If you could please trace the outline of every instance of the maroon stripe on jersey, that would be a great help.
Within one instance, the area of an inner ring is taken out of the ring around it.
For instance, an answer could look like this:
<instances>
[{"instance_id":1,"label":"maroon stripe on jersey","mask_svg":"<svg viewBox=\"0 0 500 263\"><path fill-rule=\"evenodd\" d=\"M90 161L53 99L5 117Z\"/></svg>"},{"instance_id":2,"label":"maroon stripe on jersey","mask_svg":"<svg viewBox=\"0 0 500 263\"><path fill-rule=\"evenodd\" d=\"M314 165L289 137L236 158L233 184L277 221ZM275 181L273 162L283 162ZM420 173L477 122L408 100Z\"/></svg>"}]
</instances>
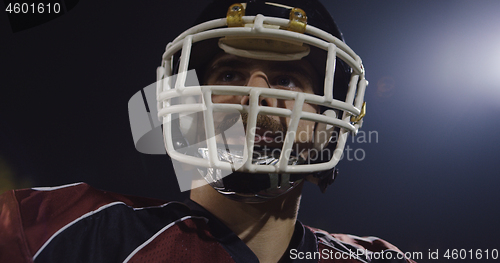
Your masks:
<instances>
[{"instance_id":1,"label":"maroon stripe on jersey","mask_svg":"<svg viewBox=\"0 0 500 263\"><path fill-rule=\"evenodd\" d=\"M360 237L352 235L342 234L331 234L322 230L310 227L307 227L318 237L318 247L320 252L324 249L326 249L329 255L340 257L340 260L329 261L331 259L319 261L320 263L333 262L389 262L402 262L415 263L412 259L404 259L404 254L398 248L386 241L376 237ZM365 252L371 253L372 252L382 252L392 254L392 259L387 261L367 258L368 256ZM401 258L397 258L396 254L400 254ZM335 251L341 252L335 255ZM334 253L329 253L330 250ZM357 260L354 258L359 257ZM343 252L345 254L339 254Z\"/></svg>"},{"instance_id":2,"label":"maroon stripe on jersey","mask_svg":"<svg viewBox=\"0 0 500 263\"><path fill-rule=\"evenodd\" d=\"M181 263L187 262L222 263L233 263L235 262L228 253L222 246L210 233L204 220L202 219L191 218L178 222L159 235L131 258L129 262L158 262Z\"/></svg>"},{"instance_id":3,"label":"maroon stripe on jersey","mask_svg":"<svg viewBox=\"0 0 500 263\"><path fill-rule=\"evenodd\" d=\"M24 228L26 239L26 244L32 257L51 236L61 228L85 214L112 202L122 202L135 208L150 206L157 206L166 202L147 198L130 197L116 194L95 189L86 184L82 184L74 185L57 189L57 191L42 191L30 189L18 190L14 192L21 208L20 213L20 219Z\"/></svg>"}]
</instances>

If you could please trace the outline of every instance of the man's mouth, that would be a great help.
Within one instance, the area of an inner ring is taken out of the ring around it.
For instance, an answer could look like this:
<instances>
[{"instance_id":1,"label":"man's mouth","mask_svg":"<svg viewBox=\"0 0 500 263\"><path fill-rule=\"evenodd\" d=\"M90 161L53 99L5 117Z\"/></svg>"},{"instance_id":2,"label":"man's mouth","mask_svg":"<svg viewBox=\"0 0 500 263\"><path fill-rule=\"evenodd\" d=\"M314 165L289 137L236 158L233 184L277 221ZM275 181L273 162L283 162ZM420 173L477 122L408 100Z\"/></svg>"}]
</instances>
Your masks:
<instances>
[{"instance_id":1,"label":"man's mouth","mask_svg":"<svg viewBox=\"0 0 500 263\"><path fill-rule=\"evenodd\" d=\"M267 144L275 144L277 145L282 143L285 135L286 130L282 124L278 121L266 115L257 115L257 118L255 130L254 143L258 145ZM234 114L228 114L216 127L216 133L218 134L223 132L228 129L235 124L241 119L243 126L243 128L246 132L248 117L248 113Z\"/></svg>"},{"instance_id":2,"label":"man's mouth","mask_svg":"<svg viewBox=\"0 0 500 263\"><path fill-rule=\"evenodd\" d=\"M279 135L279 132L277 132L265 129L258 127L256 127L255 132L254 143L256 144L260 144L264 143L266 144L275 143L277 142L276 139Z\"/></svg>"}]
</instances>

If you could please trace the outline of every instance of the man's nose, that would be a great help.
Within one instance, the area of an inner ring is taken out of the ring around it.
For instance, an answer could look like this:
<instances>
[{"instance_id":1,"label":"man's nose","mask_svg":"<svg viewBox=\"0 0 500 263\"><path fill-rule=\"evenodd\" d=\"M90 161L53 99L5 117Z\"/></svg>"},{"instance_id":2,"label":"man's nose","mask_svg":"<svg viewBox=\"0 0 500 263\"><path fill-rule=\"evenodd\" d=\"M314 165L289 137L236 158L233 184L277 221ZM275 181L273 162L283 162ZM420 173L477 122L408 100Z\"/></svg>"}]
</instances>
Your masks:
<instances>
[{"instance_id":1,"label":"man's nose","mask_svg":"<svg viewBox=\"0 0 500 263\"><path fill-rule=\"evenodd\" d=\"M271 84L270 84L266 74L265 73L261 71L257 71L257 72L252 73L247 82L246 86L252 87L271 88ZM277 103L276 99L267 97L264 97L260 96L259 99L259 105L262 106L276 107ZM241 100L241 104L244 105L249 105L249 96L243 96Z\"/></svg>"}]
</instances>

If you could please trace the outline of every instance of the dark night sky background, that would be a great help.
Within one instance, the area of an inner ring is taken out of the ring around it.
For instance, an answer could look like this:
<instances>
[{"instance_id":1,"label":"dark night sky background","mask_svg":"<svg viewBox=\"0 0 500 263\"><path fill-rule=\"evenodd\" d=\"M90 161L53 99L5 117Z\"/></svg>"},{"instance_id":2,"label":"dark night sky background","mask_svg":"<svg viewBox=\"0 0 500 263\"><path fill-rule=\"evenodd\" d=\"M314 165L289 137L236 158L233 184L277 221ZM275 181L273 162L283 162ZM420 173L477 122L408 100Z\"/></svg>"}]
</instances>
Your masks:
<instances>
[{"instance_id":1,"label":"dark night sky background","mask_svg":"<svg viewBox=\"0 0 500 263\"><path fill-rule=\"evenodd\" d=\"M362 149L366 155L363 161L341 161L339 179L322 195L314 185L306 186L299 217L306 224L334 232L379 236L395 244L404 251L422 251L426 263L428 250L465 249L500 249L500 173L499 169L500 141L497 137L500 126L500 0L480 1L453 0L325 1L352 49L362 57L370 83L366 93L367 113L363 128L364 132L377 131L379 140L368 143L350 143L351 149ZM6 12L0 12L0 90L0 156L11 169L17 182L30 181L32 186L51 186L83 181L101 189L123 193L173 200L182 200L188 195L180 193L168 157L139 154L134 148L128 116L127 102L136 92L155 81L155 72L166 44L190 25L207 2L198 0L170 1L111 1L81 0L74 8L60 17L36 27L13 33Z\"/></svg>"}]
</instances>

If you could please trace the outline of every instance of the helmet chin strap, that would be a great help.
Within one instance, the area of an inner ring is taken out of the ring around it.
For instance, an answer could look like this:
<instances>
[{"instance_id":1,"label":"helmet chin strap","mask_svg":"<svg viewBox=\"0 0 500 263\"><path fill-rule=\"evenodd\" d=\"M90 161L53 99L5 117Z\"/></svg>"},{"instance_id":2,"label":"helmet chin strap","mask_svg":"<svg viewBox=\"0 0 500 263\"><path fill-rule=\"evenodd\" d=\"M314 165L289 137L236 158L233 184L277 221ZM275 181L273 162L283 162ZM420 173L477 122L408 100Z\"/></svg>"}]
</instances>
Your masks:
<instances>
[{"instance_id":1,"label":"helmet chin strap","mask_svg":"<svg viewBox=\"0 0 500 263\"><path fill-rule=\"evenodd\" d=\"M299 184L306 175L302 174L279 174L273 173L269 174L263 173L244 173L236 171L227 175L223 176L223 171L220 169L209 168L205 169L198 169L199 172L206 181L220 193L231 199L246 202L262 202L279 196L289 191L295 186ZM276 165L279 161L280 151L254 151L252 160L252 164L261 165ZM243 163L243 151L230 152L224 149L218 149L218 153L219 159L239 166ZM306 160L297 154L292 153L289 160L289 165L298 165L306 162ZM199 148L198 153L202 158L208 159L208 148Z\"/></svg>"},{"instance_id":2,"label":"helmet chin strap","mask_svg":"<svg viewBox=\"0 0 500 263\"><path fill-rule=\"evenodd\" d=\"M316 184L320 189L321 192L324 193L329 185L333 184L338 175L338 170L335 166L331 169L317 172L307 177L307 180L312 182Z\"/></svg>"}]
</instances>

